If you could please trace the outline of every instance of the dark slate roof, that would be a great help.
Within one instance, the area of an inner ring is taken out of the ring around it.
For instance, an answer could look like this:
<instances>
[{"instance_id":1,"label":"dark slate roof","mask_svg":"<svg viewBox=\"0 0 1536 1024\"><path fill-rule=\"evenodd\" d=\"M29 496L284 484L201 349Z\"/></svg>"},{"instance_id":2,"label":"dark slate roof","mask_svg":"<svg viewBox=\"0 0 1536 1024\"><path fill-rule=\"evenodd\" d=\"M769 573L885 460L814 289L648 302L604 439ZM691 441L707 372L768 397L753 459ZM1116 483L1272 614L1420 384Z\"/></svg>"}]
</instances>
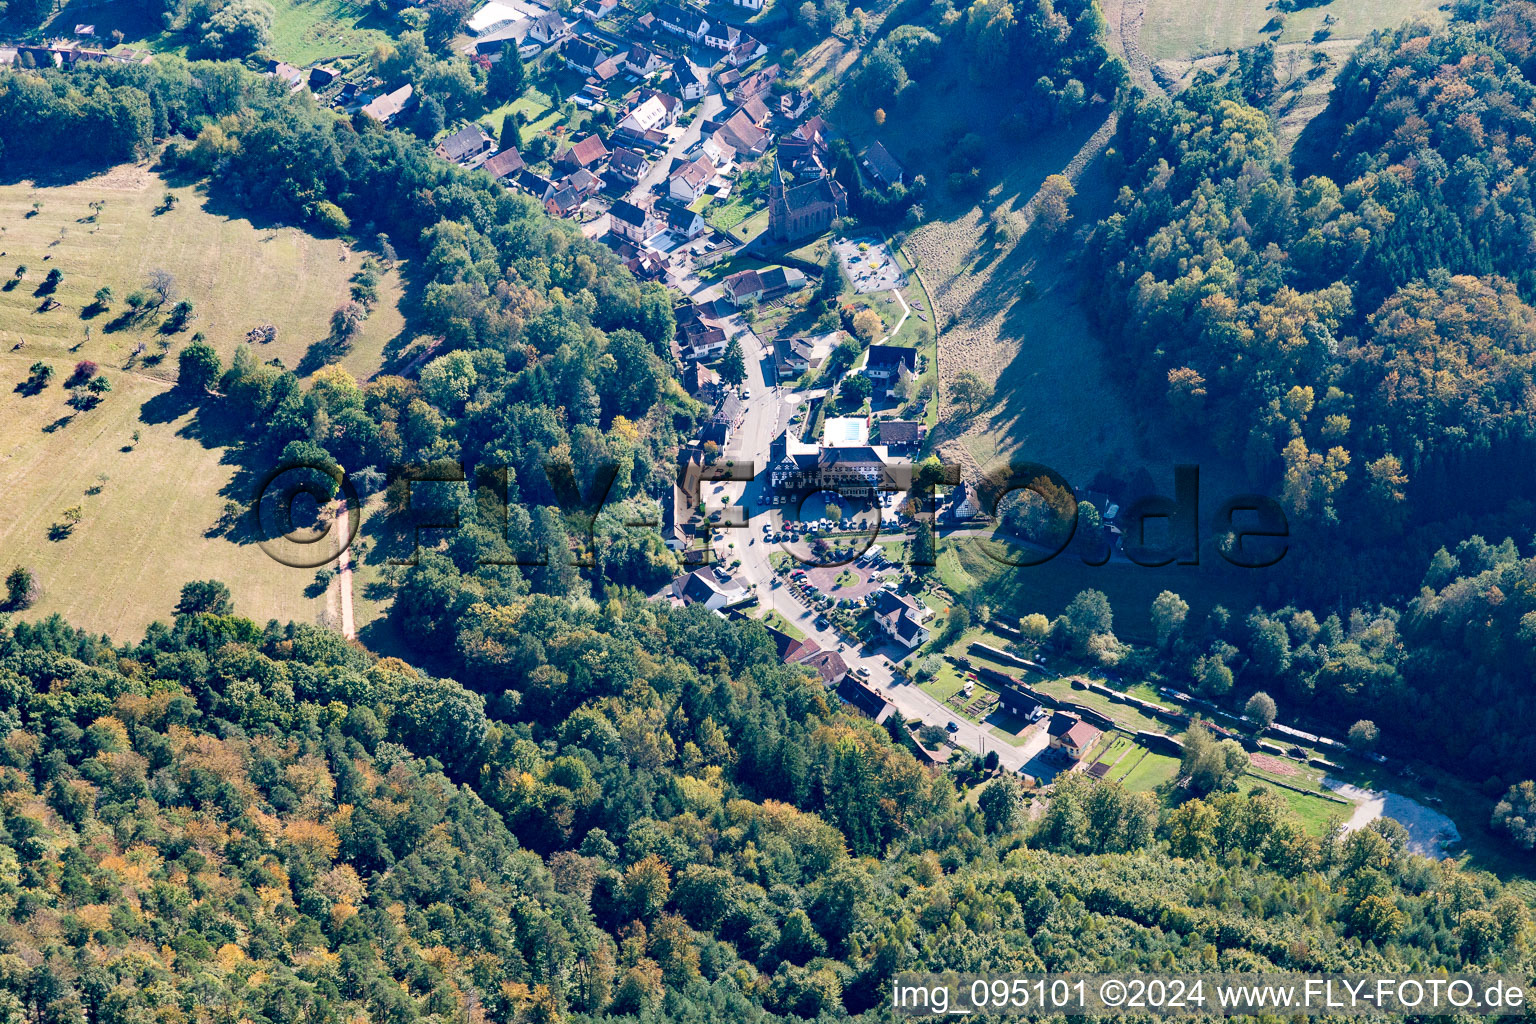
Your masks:
<instances>
[{"instance_id":1,"label":"dark slate roof","mask_svg":"<svg viewBox=\"0 0 1536 1024\"><path fill-rule=\"evenodd\" d=\"M899 363L905 363L909 369L915 372L916 366L916 349L911 347L874 344L869 347L866 368L887 367L895 368Z\"/></svg>"},{"instance_id":2,"label":"dark slate roof","mask_svg":"<svg viewBox=\"0 0 1536 1024\"><path fill-rule=\"evenodd\" d=\"M903 168L880 142L876 141L863 151L860 158L874 176L884 184L891 185L902 180L904 173Z\"/></svg>"},{"instance_id":3,"label":"dark slate roof","mask_svg":"<svg viewBox=\"0 0 1536 1024\"><path fill-rule=\"evenodd\" d=\"M626 200L618 200L612 204L609 211L611 216L618 220L636 227L644 227L648 216L645 211Z\"/></svg>"},{"instance_id":4,"label":"dark slate roof","mask_svg":"<svg viewBox=\"0 0 1536 1024\"><path fill-rule=\"evenodd\" d=\"M895 710L893 706L876 692L863 683L851 676L844 675L836 690L838 697L846 703L877 722L882 722Z\"/></svg>"}]
</instances>

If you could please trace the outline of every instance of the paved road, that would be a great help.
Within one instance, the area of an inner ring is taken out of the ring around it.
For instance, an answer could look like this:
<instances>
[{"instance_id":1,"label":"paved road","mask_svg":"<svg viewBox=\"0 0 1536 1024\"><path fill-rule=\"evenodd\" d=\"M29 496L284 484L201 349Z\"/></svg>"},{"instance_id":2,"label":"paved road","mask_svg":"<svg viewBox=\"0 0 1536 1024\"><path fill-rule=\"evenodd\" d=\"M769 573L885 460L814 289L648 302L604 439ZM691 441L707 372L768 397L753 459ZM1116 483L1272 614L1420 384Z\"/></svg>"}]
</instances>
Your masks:
<instances>
[{"instance_id":1,"label":"paved road","mask_svg":"<svg viewBox=\"0 0 1536 1024\"><path fill-rule=\"evenodd\" d=\"M629 200L637 204L648 195L654 186L667 182L674 160L683 158L687 151L700 141L702 123L712 118L722 110L724 105L723 93L712 82L711 89L699 102L692 122L678 133L668 148L653 161L649 170L629 193Z\"/></svg>"},{"instance_id":2,"label":"paved road","mask_svg":"<svg viewBox=\"0 0 1536 1024\"><path fill-rule=\"evenodd\" d=\"M730 326L741 340L747 360L748 377L743 386L750 394L742 425L734 433L726 452L737 460L752 460L759 475L754 481L713 485L707 497L713 507L729 496L732 505L743 508L749 518L745 528L720 531L715 538L715 555L725 564L739 558L742 564L736 571L744 581L755 586L760 605L777 611L825 649L838 650L850 668L867 668L869 683L896 706L905 720L915 718L942 728L953 722L959 727L952 735L952 743L978 753L996 750L1003 766L1013 772L1031 762L1049 741L1043 728L1036 727L1017 748L992 733L988 727L969 722L910 682L898 682L887 657L899 660L906 652L892 644L878 646L846 644L834 629L816 626L817 613L803 604L776 578L768 558L774 547L763 540L763 524L779 522L778 510L757 506L757 496L766 483L769 443L782 432L793 412L810 394L771 386L772 368L767 350L750 330L733 317ZM1031 774L1050 774L1038 763L1030 768Z\"/></svg>"}]
</instances>

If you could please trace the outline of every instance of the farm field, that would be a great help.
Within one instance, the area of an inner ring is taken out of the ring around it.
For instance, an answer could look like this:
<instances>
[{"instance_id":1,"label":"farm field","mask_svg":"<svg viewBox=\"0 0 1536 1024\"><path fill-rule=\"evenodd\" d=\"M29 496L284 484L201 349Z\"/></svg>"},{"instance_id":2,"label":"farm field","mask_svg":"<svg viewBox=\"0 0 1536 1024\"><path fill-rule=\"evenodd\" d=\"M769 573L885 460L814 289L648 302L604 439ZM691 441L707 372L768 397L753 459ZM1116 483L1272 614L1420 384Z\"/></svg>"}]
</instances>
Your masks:
<instances>
[{"instance_id":1,"label":"farm field","mask_svg":"<svg viewBox=\"0 0 1536 1024\"><path fill-rule=\"evenodd\" d=\"M198 189L176 185L142 167L124 166L75 184L37 187L27 182L0 185L0 278L11 278L19 265L28 267L26 278L9 291L0 292L0 351L10 351L21 341L32 358L91 359L106 367L125 367L139 344L146 347L134 366L153 376L174 380L177 353L194 332L202 332L227 363L251 327L270 322L279 329L276 341L258 346L258 360L280 359L290 368L299 366L311 344L327 337L331 313L349 298L349 279L362 260L334 239L320 239L292 227L259 226L242 217L210 211L210 202ZM145 287L150 272L163 269L173 275L176 299L190 299L197 315L184 332L163 334L158 317L118 330L109 329L131 291ZM359 377L376 370L387 345L404 331L399 276L392 271L382 277L379 303L341 364ZM53 267L64 275L53 297L60 305L48 312L38 312L43 299L34 293ZM107 312L87 315L97 289L110 286L115 300ZM168 191L179 200L173 209L158 212Z\"/></svg>"}]
</instances>

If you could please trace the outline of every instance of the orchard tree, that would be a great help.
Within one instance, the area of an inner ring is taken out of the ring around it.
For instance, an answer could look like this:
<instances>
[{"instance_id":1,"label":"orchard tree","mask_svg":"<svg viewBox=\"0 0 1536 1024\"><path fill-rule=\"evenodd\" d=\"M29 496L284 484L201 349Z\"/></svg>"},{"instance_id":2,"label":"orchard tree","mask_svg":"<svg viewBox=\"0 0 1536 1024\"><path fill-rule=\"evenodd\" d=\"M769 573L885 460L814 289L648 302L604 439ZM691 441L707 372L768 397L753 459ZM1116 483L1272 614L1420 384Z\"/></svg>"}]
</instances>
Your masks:
<instances>
[{"instance_id":1,"label":"orchard tree","mask_svg":"<svg viewBox=\"0 0 1536 1024\"><path fill-rule=\"evenodd\" d=\"M263 0L231 0L202 25L202 40L205 46L215 54L227 58L242 58L270 45L275 17L274 8Z\"/></svg>"},{"instance_id":2,"label":"orchard tree","mask_svg":"<svg viewBox=\"0 0 1536 1024\"><path fill-rule=\"evenodd\" d=\"M1056 628L1063 640L1078 653L1087 652L1090 641L1096 636L1113 634L1113 615L1109 600L1103 592L1095 589L1089 589L1081 592L1072 600L1057 621Z\"/></svg>"},{"instance_id":3,"label":"orchard tree","mask_svg":"<svg viewBox=\"0 0 1536 1024\"><path fill-rule=\"evenodd\" d=\"M884 326L882 319L877 312L871 309L865 308L857 311L853 316L851 322L852 332L859 341L866 344L872 343L880 337Z\"/></svg>"},{"instance_id":4,"label":"orchard tree","mask_svg":"<svg viewBox=\"0 0 1536 1024\"><path fill-rule=\"evenodd\" d=\"M1536 782L1526 780L1510 787L1502 800L1496 805L1491 821L1493 828L1506 834L1517 847L1527 851L1536 850Z\"/></svg>"},{"instance_id":5,"label":"orchard tree","mask_svg":"<svg viewBox=\"0 0 1536 1024\"><path fill-rule=\"evenodd\" d=\"M1189 609L1189 604L1173 591L1164 590L1152 601L1151 616L1159 645L1166 648L1182 633Z\"/></svg>"},{"instance_id":6,"label":"orchard tree","mask_svg":"<svg viewBox=\"0 0 1536 1024\"><path fill-rule=\"evenodd\" d=\"M993 386L973 371L965 370L956 374L949 386L951 400L973 414L990 401L993 395Z\"/></svg>"},{"instance_id":7,"label":"orchard tree","mask_svg":"<svg viewBox=\"0 0 1536 1024\"><path fill-rule=\"evenodd\" d=\"M1181 762L1181 773L1188 778L1191 789L1198 795L1230 789L1249 764L1249 756L1238 743L1229 739L1215 740L1205 723L1197 721L1182 735L1183 751Z\"/></svg>"},{"instance_id":8,"label":"orchard tree","mask_svg":"<svg viewBox=\"0 0 1536 1024\"><path fill-rule=\"evenodd\" d=\"M212 346L203 341L194 341L183 350L178 358L178 387L193 393L201 393L211 388L223 374L222 362Z\"/></svg>"}]
</instances>

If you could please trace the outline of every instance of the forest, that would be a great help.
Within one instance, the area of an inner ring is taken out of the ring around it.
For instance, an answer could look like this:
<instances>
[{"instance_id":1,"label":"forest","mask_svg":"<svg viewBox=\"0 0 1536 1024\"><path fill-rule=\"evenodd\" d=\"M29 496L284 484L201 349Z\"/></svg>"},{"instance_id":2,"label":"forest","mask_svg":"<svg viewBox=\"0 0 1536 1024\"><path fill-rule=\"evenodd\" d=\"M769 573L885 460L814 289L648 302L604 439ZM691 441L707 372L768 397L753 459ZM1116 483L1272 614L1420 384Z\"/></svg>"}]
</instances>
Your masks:
<instances>
[{"instance_id":1,"label":"forest","mask_svg":"<svg viewBox=\"0 0 1536 1024\"><path fill-rule=\"evenodd\" d=\"M213 588L192 586L173 624L153 627L141 643L115 645L52 620L0 630L4 817L0 840L0 1004L8 1018L66 1022L167 1020L456 1021L878 1019L888 976L900 969L1421 970L1470 966L1530 971L1533 934L1529 908L1494 878L1405 853L1401 827L1387 820L1344 838L1306 836L1273 794L1212 793L1167 812L1110 784L1064 784L1045 819L1028 824L1016 782L1000 778L969 803L872 722L832 709L813 674L780 664L763 627L624 597L598 602L532 597L523 609L527 687L466 689L307 625L259 625L203 600Z\"/></svg>"},{"instance_id":2,"label":"forest","mask_svg":"<svg viewBox=\"0 0 1536 1024\"><path fill-rule=\"evenodd\" d=\"M1527 683L1536 669L1536 562L1530 525L1536 508L1536 328L1527 241L1536 225L1526 165L1535 131L1530 41L1536 5L1464 6L1446 29L1416 23L1368 38L1341 69L1328 105L1286 160L1267 114L1263 61L1241 61L1230 75L1207 74L1176 98L1141 96L1127 103L1113 147L1118 209L1089 234L1083 281L1090 305L1130 389L1181 431L1204 437L1278 494L1292 522L1291 553L1276 571L1276 609L1218 609L1167 654L1182 676L1220 694L1231 682L1212 662L1243 668L1245 686L1275 688L1340 733L1361 716L1388 723L1398 751L1441 763L1499 794L1536 764L1536 703Z\"/></svg>"}]
</instances>

